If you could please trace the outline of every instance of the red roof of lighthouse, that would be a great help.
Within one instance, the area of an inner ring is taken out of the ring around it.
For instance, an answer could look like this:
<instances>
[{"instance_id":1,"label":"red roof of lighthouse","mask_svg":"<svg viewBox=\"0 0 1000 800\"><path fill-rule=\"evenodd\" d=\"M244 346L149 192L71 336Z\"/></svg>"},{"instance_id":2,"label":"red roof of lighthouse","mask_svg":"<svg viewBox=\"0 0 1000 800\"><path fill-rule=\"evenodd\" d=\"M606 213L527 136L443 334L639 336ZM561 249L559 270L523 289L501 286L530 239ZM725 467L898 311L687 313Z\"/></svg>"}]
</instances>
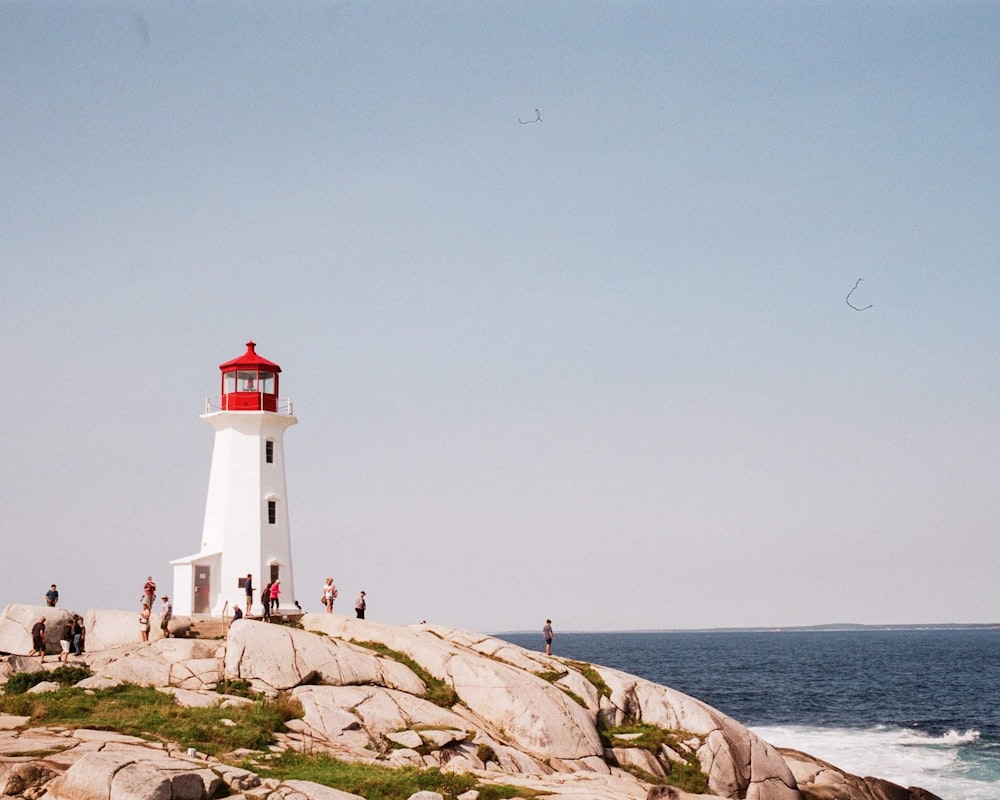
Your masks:
<instances>
[{"instance_id":1,"label":"red roof of lighthouse","mask_svg":"<svg viewBox=\"0 0 1000 800\"><path fill-rule=\"evenodd\" d=\"M225 371L235 368L244 368L268 371L272 371L276 373L281 372L280 366L262 357L255 352L255 342L252 340L246 343L247 349L246 353L237 358L231 360L220 365L220 370Z\"/></svg>"}]
</instances>

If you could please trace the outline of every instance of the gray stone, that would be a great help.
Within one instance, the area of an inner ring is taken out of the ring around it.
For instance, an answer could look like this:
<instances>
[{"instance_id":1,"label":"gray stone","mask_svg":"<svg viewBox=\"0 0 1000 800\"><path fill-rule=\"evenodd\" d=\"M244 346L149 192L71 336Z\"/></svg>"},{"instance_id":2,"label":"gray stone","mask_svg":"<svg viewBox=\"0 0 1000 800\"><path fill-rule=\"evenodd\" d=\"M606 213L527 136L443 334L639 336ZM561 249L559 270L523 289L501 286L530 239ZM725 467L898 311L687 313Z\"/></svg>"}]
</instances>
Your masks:
<instances>
[{"instance_id":1,"label":"gray stone","mask_svg":"<svg viewBox=\"0 0 1000 800\"><path fill-rule=\"evenodd\" d=\"M36 761L36 762L0 764L0 796L16 796L23 795L27 790L38 787L43 787L59 773L49 765Z\"/></svg>"},{"instance_id":2,"label":"gray stone","mask_svg":"<svg viewBox=\"0 0 1000 800\"><path fill-rule=\"evenodd\" d=\"M365 800L363 797L328 787L312 782L296 780L290 780L283 782L282 786L289 787L293 790L303 795L311 800Z\"/></svg>"},{"instance_id":3,"label":"gray stone","mask_svg":"<svg viewBox=\"0 0 1000 800\"><path fill-rule=\"evenodd\" d=\"M652 753L642 748L613 748L613 754L615 759L620 766L638 768L655 777L662 778L667 776L663 768Z\"/></svg>"},{"instance_id":4,"label":"gray stone","mask_svg":"<svg viewBox=\"0 0 1000 800\"><path fill-rule=\"evenodd\" d=\"M415 749L419 747L423 744L420 734L412 730L404 730L406 731L389 732L384 735L388 740L400 745L405 748Z\"/></svg>"},{"instance_id":5,"label":"gray stone","mask_svg":"<svg viewBox=\"0 0 1000 800\"><path fill-rule=\"evenodd\" d=\"M49 783L49 793L55 798L63 798L67 800L109 800L112 782L116 773L135 760L118 755L100 752L93 752L85 755L74 763L63 775Z\"/></svg>"},{"instance_id":6,"label":"gray stone","mask_svg":"<svg viewBox=\"0 0 1000 800\"><path fill-rule=\"evenodd\" d=\"M62 687L58 682L50 681L43 681L26 690L26 694L38 694L58 691Z\"/></svg>"},{"instance_id":7,"label":"gray stone","mask_svg":"<svg viewBox=\"0 0 1000 800\"><path fill-rule=\"evenodd\" d=\"M30 716L19 716L0 713L0 730L14 730L27 724L31 720Z\"/></svg>"},{"instance_id":8,"label":"gray stone","mask_svg":"<svg viewBox=\"0 0 1000 800\"><path fill-rule=\"evenodd\" d=\"M170 778L152 766L144 763L140 762L125 765L115 773L111 782L109 800L171 800L171 792L172 782Z\"/></svg>"},{"instance_id":9,"label":"gray stone","mask_svg":"<svg viewBox=\"0 0 1000 800\"><path fill-rule=\"evenodd\" d=\"M46 630L45 635L46 649L48 653L60 652L59 640L66 623L73 618L73 612L63 608L40 605L8 604L0 614L0 652L23 655L32 651L32 642L31 629L42 616L46 617Z\"/></svg>"}]
</instances>

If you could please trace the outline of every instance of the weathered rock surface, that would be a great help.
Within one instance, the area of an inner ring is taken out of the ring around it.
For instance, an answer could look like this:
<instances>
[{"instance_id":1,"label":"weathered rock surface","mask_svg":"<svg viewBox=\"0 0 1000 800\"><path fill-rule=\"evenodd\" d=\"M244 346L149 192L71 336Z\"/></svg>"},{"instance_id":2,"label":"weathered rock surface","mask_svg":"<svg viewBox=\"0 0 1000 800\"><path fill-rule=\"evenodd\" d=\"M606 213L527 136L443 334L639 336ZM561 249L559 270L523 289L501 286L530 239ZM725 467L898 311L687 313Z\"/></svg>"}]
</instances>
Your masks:
<instances>
[{"instance_id":1,"label":"weathered rock surface","mask_svg":"<svg viewBox=\"0 0 1000 800\"><path fill-rule=\"evenodd\" d=\"M94 675L80 684L85 688L101 688L118 683L130 683L144 686L173 687L184 689L213 689L222 677L225 641L211 640L163 638L146 643L133 643L127 646L95 652L88 649L86 660Z\"/></svg>"},{"instance_id":2,"label":"weathered rock surface","mask_svg":"<svg viewBox=\"0 0 1000 800\"><path fill-rule=\"evenodd\" d=\"M92 652L96 652L130 646L141 642L139 626L139 608L134 611L108 610L88 610L83 616L86 633L86 649ZM164 638L159 626L158 608L154 607L150 622L149 640L154 641ZM174 636L184 633L190 626L190 619L185 617L175 617L170 622L169 629Z\"/></svg>"},{"instance_id":3,"label":"weathered rock surface","mask_svg":"<svg viewBox=\"0 0 1000 800\"><path fill-rule=\"evenodd\" d=\"M72 618L73 613L64 608L36 605L8 604L0 614L0 653L27 655L32 649L31 629L42 616L46 617L46 631L45 638L48 653L56 653L60 652L59 641L66 622Z\"/></svg>"},{"instance_id":4,"label":"weathered rock surface","mask_svg":"<svg viewBox=\"0 0 1000 800\"><path fill-rule=\"evenodd\" d=\"M822 760L793 749L779 748L778 752L782 755L795 777L804 800L840 800L844 798L876 798L880 800L941 800L933 794L917 787L904 788L882 779L852 775Z\"/></svg>"},{"instance_id":5,"label":"weathered rock surface","mask_svg":"<svg viewBox=\"0 0 1000 800\"><path fill-rule=\"evenodd\" d=\"M472 773L485 782L498 782L580 800L643 800L655 780L669 780L673 763L697 757L712 797L754 800L935 800L932 794L850 774L800 752L776 749L730 718L690 696L615 670L531 652L491 637L428 625L398 627L319 613L302 617L303 630L242 619L231 627L228 641L168 639L120 644L113 632L97 640L117 643L96 652L90 634L85 658L94 675L78 685L89 690L125 683L156 686L187 706L230 705L251 702L213 692L223 678L244 680L268 696L287 691L301 703L304 713L277 736L277 748L329 753L342 760L394 766L406 765ZM253 773L114 733L24 727L29 719L0 715L0 787L2 794L34 800L44 793L57 800L206 800L228 793L261 800L342 800L355 796L302 781L262 781ZM602 731L642 722L672 732L672 743L651 752L629 734L602 737ZM14 656L0 660L0 673L54 668L54 663ZM17 643L35 609L0 617ZM106 612L87 613L97 630L114 631L117 617ZM676 790L681 800L695 796Z\"/></svg>"}]
</instances>

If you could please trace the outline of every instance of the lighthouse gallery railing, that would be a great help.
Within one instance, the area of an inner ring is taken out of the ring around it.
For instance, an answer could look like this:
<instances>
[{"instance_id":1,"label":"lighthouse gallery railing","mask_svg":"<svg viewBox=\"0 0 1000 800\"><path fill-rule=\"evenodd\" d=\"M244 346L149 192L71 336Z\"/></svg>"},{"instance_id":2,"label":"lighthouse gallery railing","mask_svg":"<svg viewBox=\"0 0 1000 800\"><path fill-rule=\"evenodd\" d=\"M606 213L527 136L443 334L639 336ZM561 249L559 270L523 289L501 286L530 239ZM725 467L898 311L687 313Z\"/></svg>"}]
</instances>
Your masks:
<instances>
[{"instance_id":1,"label":"lighthouse gallery railing","mask_svg":"<svg viewBox=\"0 0 1000 800\"><path fill-rule=\"evenodd\" d=\"M205 409L204 413L208 414L219 412L225 410L223 407L221 397L211 397L205 396ZM282 414L291 416L294 415L293 408L293 401L289 398L278 398L277 403L277 407L274 413ZM263 395L259 392L261 402L258 408L263 408Z\"/></svg>"}]
</instances>

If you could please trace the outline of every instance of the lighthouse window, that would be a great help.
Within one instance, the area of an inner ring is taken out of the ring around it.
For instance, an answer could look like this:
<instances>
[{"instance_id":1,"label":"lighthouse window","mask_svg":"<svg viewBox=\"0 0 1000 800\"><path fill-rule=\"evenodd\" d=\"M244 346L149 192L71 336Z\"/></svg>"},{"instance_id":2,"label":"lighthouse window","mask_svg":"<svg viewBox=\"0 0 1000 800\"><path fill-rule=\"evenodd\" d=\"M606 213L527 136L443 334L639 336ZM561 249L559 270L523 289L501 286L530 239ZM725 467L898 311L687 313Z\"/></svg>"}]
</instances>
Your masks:
<instances>
[{"instance_id":1,"label":"lighthouse window","mask_svg":"<svg viewBox=\"0 0 1000 800\"><path fill-rule=\"evenodd\" d=\"M258 392L257 373L254 371L239 371L237 374L237 382L238 386L237 391L244 392Z\"/></svg>"},{"instance_id":2,"label":"lighthouse window","mask_svg":"<svg viewBox=\"0 0 1000 800\"><path fill-rule=\"evenodd\" d=\"M259 375L258 385L259 391L269 394L274 394L275 391L274 386L274 373L262 372Z\"/></svg>"},{"instance_id":3,"label":"lighthouse window","mask_svg":"<svg viewBox=\"0 0 1000 800\"><path fill-rule=\"evenodd\" d=\"M276 524L276 501L268 501L268 524Z\"/></svg>"},{"instance_id":4,"label":"lighthouse window","mask_svg":"<svg viewBox=\"0 0 1000 800\"><path fill-rule=\"evenodd\" d=\"M271 440L267 440L265 443L265 449L266 463L273 463L274 459L274 442Z\"/></svg>"},{"instance_id":5,"label":"lighthouse window","mask_svg":"<svg viewBox=\"0 0 1000 800\"><path fill-rule=\"evenodd\" d=\"M236 391L236 372L228 372L224 374L224 393L228 394Z\"/></svg>"}]
</instances>

